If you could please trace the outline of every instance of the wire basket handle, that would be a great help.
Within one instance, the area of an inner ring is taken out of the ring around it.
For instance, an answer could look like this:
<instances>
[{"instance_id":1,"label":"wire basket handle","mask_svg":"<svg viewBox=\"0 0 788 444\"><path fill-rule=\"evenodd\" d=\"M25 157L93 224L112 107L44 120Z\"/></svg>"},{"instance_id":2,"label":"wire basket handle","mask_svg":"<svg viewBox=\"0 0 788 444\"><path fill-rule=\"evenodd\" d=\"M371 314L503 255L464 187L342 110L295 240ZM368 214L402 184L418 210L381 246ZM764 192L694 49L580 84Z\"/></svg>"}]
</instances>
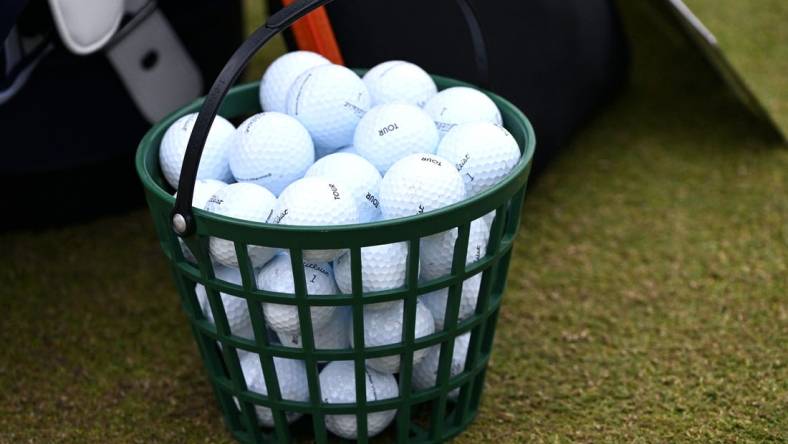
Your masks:
<instances>
[{"instance_id":1,"label":"wire basket handle","mask_svg":"<svg viewBox=\"0 0 788 444\"><path fill-rule=\"evenodd\" d=\"M312 11L334 0L298 0L270 16L266 23L255 31L232 55L216 79L206 97L198 115L188 142L179 182L177 195L172 214L172 228L180 237L187 237L195 233L195 223L191 205L201 155L212 124L223 100L254 54L272 38ZM456 0L469 28L473 46L479 85L487 87L489 78L486 47L481 28L470 0Z\"/></svg>"}]
</instances>

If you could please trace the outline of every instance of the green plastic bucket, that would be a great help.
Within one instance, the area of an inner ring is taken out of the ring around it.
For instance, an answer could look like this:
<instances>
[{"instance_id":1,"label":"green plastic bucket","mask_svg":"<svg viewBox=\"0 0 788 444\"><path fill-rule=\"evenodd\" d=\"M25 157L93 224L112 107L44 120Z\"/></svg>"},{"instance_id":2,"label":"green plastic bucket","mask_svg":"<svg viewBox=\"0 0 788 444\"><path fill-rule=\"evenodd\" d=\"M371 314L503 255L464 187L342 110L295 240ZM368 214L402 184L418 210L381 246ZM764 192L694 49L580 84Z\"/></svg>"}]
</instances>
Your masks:
<instances>
[{"instance_id":1,"label":"green plastic bucket","mask_svg":"<svg viewBox=\"0 0 788 444\"><path fill-rule=\"evenodd\" d=\"M325 415L357 415L359 442L367 442L367 413L397 409L396 419L384 435L397 442L423 443L444 441L466 429L477 415L513 244L520 222L520 215L535 146L534 132L526 117L508 101L492 93L486 92L502 112L503 122L520 146L523 155L508 177L489 190L452 206L412 217L351 226L307 227L261 224L234 219L188 208L202 146L216 111L227 119L239 119L260 111L257 83L229 88L255 50L290 23L327 0L302 1L276 15L240 48L218 79L207 99L201 99L175 112L154 126L141 141L136 158L136 166L163 250L171 266L182 303L228 429L238 441L250 443L289 442L295 434L324 444L329 438L324 422ZM307 295L302 261L303 250L346 249L350 250L353 294ZM408 245L406 284L403 288L364 294L361 283L361 247L405 241ZM160 170L158 160L159 144L167 128L180 116L201 111L190 141L178 191L188 211L179 208ZM295 295L257 290L255 273L247 252L248 245L261 245L289 250L295 281ZM344 350L315 350L310 310L314 306L346 306L352 311L354 348ZM404 300L402 343L367 348L364 344L363 309L366 304ZM450 275L426 282L418 281L420 238L459 228ZM322 361L353 360L356 379L356 403L330 404L322 402L318 376ZM365 394L365 359L400 354L399 397L378 401L367 401ZM303 343L301 348L286 347L270 341L261 303L287 304L297 306ZM426 337L413 338L418 295L449 287L444 328ZM305 362L309 396L308 402L283 400L272 357L296 359ZM217 279L208 252L208 240L212 235L235 243L242 279L241 286ZM420 391L412 389L414 351L437 345L441 347L436 386ZM231 334L219 292L246 299L255 335L251 340ZM471 222L492 211L496 212L485 257L470 265L465 264ZM247 389L236 350L259 353L268 396ZM463 280L482 272L481 286L474 315L457 322ZM465 367L459 375L450 376L454 338L471 331ZM195 284L204 285L215 324L204 317L195 292ZM258 424L254 406L270 407L275 425L269 429ZM440 89L469 84L438 76L432 76ZM178 240L183 239L196 258L196 264L186 260ZM285 414L298 412L305 416L294 425L288 424ZM459 396L450 400L449 393L459 388ZM189 224L185 229L180 215L184 213ZM205 126L199 135L200 118Z\"/></svg>"}]
</instances>

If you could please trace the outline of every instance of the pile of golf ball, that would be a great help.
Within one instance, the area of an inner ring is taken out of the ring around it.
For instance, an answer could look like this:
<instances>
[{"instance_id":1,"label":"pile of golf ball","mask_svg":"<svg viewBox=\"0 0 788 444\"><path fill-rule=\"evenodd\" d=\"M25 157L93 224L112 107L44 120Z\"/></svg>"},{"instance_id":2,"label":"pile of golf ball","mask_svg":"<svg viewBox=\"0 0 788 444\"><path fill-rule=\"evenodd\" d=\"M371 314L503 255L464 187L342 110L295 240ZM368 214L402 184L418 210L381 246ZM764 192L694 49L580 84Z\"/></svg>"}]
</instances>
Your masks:
<instances>
[{"instance_id":1,"label":"pile of golf ball","mask_svg":"<svg viewBox=\"0 0 788 444\"><path fill-rule=\"evenodd\" d=\"M431 77L417 65L403 61L389 61L374 67L362 78L343 66L336 65L316 53L300 51L284 54L267 69L259 85L261 111L236 126L219 116L211 127L198 170L193 205L209 212L257 223L314 226L358 224L411 216L440 209L476 195L500 182L521 158L516 139L502 125L501 113L489 97L473 88L454 87L439 92ZM361 248L363 292L398 289L406 284L408 245L403 242ZM348 250L305 250L303 264L308 295L351 293L351 270ZM247 249L259 289L294 294L295 285L290 252L254 244ZM310 311L316 349L340 350L354 347L353 325L350 307L313 306ZM403 301L366 304L363 313L364 345L370 347L397 344L403 339ZM165 133L159 150L161 171L168 184L177 189L186 148L197 114L189 114L175 121ZM454 229L421 239L419 280L427 281L449 275L458 230ZM320 391L324 403L351 403L357 401L353 361L321 362ZM401 392L396 376L402 365L399 354L366 361L366 399L372 401L397 397ZM286 347L302 348L298 310L295 306L266 303L261 306L270 339ZM417 302L414 337L419 338L443 330L448 288L423 295ZM303 361L275 358L275 368L283 399L307 402L309 394ZM227 239L211 238L208 243L216 277L240 286L241 278L234 244ZM413 389L426 389L435 385L440 345L413 352ZM219 294L233 336L255 339L245 299ZM468 265L485 256L493 213L472 222L466 261ZM248 389L265 395L267 391L258 355L238 351ZM462 283L459 321L474 315L481 279L478 274ZM324 421L328 430L344 439L359 437L355 415L327 415ZM368 436L375 436L392 423L396 410L368 414ZM468 334L456 338L451 366L451 376L463 371L468 345ZM194 290L206 321L213 323L213 311L205 288L198 284ZM261 426L273 426L271 410L257 405L256 412ZM184 257L194 263L196 257L182 243ZM288 414L287 421L295 421L300 415Z\"/></svg>"}]
</instances>

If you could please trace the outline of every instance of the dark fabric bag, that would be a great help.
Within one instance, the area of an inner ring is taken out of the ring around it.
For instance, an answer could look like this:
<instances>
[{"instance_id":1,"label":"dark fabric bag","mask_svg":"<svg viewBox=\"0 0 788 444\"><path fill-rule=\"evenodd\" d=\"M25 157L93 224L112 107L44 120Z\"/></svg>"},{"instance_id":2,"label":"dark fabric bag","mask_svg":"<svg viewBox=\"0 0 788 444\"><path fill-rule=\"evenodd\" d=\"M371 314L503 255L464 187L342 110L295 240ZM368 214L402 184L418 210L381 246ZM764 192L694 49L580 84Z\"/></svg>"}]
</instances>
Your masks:
<instances>
[{"instance_id":1,"label":"dark fabric bag","mask_svg":"<svg viewBox=\"0 0 788 444\"><path fill-rule=\"evenodd\" d=\"M90 219L98 215L122 211L143 204L143 197L133 166L133 157L140 140L150 126L136 107L118 75L103 52L82 56L71 54L58 39L46 1L29 1L14 23L22 36L49 34L54 47L38 64L23 87L8 101L0 106L0 130L3 135L3 159L0 165L0 188L16 190L6 194L6 207L17 209L0 224L0 228L43 226ZM229 57L243 40L240 2L218 2L211 0L168 0L159 2L159 6L202 73L205 87L209 86ZM0 22L6 32L9 28L9 19Z\"/></svg>"}]
</instances>

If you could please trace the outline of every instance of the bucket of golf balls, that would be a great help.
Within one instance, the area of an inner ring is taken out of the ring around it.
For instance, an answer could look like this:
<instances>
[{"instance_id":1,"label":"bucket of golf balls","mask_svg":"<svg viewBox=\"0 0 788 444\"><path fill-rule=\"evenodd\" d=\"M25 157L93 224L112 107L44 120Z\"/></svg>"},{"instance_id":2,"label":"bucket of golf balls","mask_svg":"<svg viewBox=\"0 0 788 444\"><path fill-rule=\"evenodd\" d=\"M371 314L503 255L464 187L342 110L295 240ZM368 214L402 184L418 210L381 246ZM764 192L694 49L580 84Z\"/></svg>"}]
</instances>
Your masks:
<instances>
[{"instance_id":1,"label":"bucket of golf balls","mask_svg":"<svg viewBox=\"0 0 788 444\"><path fill-rule=\"evenodd\" d=\"M155 225L228 429L241 442L281 442L300 437L326 443L332 436L364 442L379 434L402 443L443 441L465 430L477 414L513 243L516 236L536 139L527 118L507 100L459 81L427 74L422 68L406 61L387 61L367 71L353 71L308 51L286 53L270 65L259 83L236 86L227 94L205 140L193 189L194 233L181 237L173 231L172 216L186 149L203 100L184 107L154 126L141 142L136 161Z\"/></svg>"}]
</instances>

